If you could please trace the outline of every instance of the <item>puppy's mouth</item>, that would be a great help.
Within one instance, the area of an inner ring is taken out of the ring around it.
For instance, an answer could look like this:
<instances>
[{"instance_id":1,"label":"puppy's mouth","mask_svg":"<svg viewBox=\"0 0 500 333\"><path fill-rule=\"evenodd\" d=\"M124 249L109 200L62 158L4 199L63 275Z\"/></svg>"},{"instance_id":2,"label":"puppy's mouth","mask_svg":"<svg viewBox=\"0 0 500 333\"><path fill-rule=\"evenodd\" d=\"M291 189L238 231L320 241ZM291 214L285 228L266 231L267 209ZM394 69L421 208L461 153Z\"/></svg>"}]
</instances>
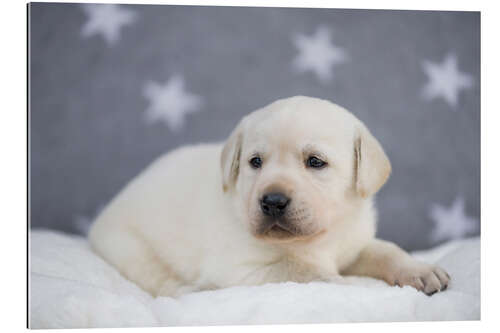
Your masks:
<instances>
[{"instance_id":1,"label":"puppy's mouth","mask_svg":"<svg viewBox=\"0 0 500 333\"><path fill-rule=\"evenodd\" d=\"M318 237L327 231L324 229L317 229L311 228L303 229L293 222L284 218L276 219L271 219L269 218L261 220L256 229L254 229L253 233L256 238L273 243L286 243L300 241L309 241Z\"/></svg>"},{"instance_id":2,"label":"puppy's mouth","mask_svg":"<svg viewBox=\"0 0 500 333\"><path fill-rule=\"evenodd\" d=\"M267 238L274 238L278 239L289 238L297 236L301 234L297 229L290 226L287 222L280 220L268 220L263 222L261 226L257 231L258 235Z\"/></svg>"},{"instance_id":3,"label":"puppy's mouth","mask_svg":"<svg viewBox=\"0 0 500 333\"><path fill-rule=\"evenodd\" d=\"M267 234L272 235L288 236L292 236L296 234L287 228L277 223L276 223L268 230Z\"/></svg>"}]
</instances>

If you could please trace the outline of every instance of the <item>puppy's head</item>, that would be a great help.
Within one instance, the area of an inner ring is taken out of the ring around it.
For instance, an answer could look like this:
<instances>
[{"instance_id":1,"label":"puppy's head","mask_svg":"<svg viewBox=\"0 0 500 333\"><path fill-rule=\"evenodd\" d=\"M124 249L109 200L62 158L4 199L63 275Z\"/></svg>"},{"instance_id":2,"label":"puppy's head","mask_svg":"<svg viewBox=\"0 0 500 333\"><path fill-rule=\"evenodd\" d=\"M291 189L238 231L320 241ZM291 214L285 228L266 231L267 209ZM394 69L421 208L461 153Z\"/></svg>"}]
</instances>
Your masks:
<instances>
[{"instance_id":1,"label":"puppy's head","mask_svg":"<svg viewBox=\"0 0 500 333\"><path fill-rule=\"evenodd\" d=\"M223 190L233 197L236 209L256 237L271 241L293 241L310 239L334 227L335 223L357 208L355 204L373 196L386 181L391 171L390 163L381 146L364 125L348 111L327 101L306 97L293 97L275 102L246 116L235 129L225 144L221 156Z\"/></svg>"}]
</instances>

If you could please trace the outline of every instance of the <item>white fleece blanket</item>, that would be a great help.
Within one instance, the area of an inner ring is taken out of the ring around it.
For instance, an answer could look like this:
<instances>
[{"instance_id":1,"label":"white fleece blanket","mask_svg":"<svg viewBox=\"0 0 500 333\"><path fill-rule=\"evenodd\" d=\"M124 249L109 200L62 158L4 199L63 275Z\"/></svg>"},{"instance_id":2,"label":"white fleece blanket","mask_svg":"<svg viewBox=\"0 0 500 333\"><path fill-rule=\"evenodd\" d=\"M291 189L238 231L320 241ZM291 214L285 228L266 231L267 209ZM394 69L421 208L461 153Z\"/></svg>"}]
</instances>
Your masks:
<instances>
[{"instance_id":1,"label":"white fleece blanket","mask_svg":"<svg viewBox=\"0 0 500 333\"><path fill-rule=\"evenodd\" d=\"M153 298L120 275L117 271L91 252L85 238L66 235L50 231L31 231L30 324L31 328L74 328L152 326L309 323L392 321L451 320L480 320L480 238L452 242L428 251L415 253L420 259L441 265L449 272L452 278L449 288L444 292L429 297L409 287L390 287L383 282L368 278L348 278L349 284L340 284L313 282L305 284L291 283L268 284L256 287L235 287L213 291L191 293L176 299L165 297Z\"/></svg>"}]
</instances>

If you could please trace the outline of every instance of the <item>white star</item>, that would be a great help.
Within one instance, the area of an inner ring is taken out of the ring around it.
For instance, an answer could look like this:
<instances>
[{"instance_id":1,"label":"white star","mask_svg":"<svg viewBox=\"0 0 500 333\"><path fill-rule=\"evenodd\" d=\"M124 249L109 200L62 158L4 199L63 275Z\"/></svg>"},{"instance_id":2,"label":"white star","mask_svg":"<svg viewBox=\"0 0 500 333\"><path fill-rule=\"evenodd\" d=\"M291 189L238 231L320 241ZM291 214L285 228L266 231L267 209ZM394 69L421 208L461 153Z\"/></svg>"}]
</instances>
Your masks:
<instances>
[{"instance_id":1,"label":"white star","mask_svg":"<svg viewBox=\"0 0 500 333\"><path fill-rule=\"evenodd\" d=\"M307 36L300 34L293 37L293 42L298 49L299 53L293 61L293 66L296 71L301 72L311 71L324 83L328 81L332 78L332 72L333 66L347 61L347 54L344 49L336 46L331 42L330 31L325 27L319 27L313 36Z\"/></svg>"},{"instance_id":2,"label":"white star","mask_svg":"<svg viewBox=\"0 0 500 333\"><path fill-rule=\"evenodd\" d=\"M457 67L457 57L453 54L448 54L441 65L428 61L424 61L422 65L424 71L429 79L422 92L422 96L427 100L431 100L438 97L442 97L451 107L457 107L459 90L470 88L472 87L474 82L472 76L468 74L459 71Z\"/></svg>"},{"instance_id":3,"label":"white star","mask_svg":"<svg viewBox=\"0 0 500 333\"><path fill-rule=\"evenodd\" d=\"M198 96L189 93L185 91L183 77L178 75L174 75L163 85L152 82L147 83L144 89L144 96L149 100L150 105L146 112L146 117L149 122L164 121L167 126L173 131L177 131L181 129L184 123L184 118L187 114L199 111L202 104L202 99Z\"/></svg>"},{"instance_id":4,"label":"white star","mask_svg":"<svg viewBox=\"0 0 500 333\"><path fill-rule=\"evenodd\" d=\"M433 204L430 210L429 214L434 223L434 227L431 234L432 241L437 242L444 240L462 238L465 236L478 230L479 222L477 218L466 216L464 198L458 195L451 207L447 208L437 204Z\"/></svg>"},{"instance_id":5,"label":"white star","mask_svg":"<svg viewBox=\"0 0 500 333\"><path fill-rule=\"evenodd\" d=\"M88 19L82 28L81 32L83 37L90 37L94 35L100 34L110 46L120 39L120 29L125 25L130 24L136 20L136 13L130 9L126 9L116 4L88 4L83 6L83 10L87 13Z\"/></svg>"}]
</instances>

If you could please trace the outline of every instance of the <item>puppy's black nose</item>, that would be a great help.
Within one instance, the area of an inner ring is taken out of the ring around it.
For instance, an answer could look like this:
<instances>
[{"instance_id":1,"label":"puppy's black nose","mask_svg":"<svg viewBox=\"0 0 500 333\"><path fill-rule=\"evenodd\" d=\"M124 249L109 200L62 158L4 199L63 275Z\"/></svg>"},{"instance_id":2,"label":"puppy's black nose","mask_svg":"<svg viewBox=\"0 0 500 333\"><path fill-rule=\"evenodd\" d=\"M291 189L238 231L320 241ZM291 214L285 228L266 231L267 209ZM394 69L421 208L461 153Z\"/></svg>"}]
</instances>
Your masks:
<instances>
[{"instance_id":1,"label":"puppy's black nose","mask_svg":"<svg viewBox=\"0 0 500 333\"><path fill-rule=\"evenodd\" d=\"M278 218L284 215L286 208L290 201L290 199L284 195L280 193L268 193L263 196L260 202L261 210L266 215L274 218Z\"/></svg>"}]
</instances>

